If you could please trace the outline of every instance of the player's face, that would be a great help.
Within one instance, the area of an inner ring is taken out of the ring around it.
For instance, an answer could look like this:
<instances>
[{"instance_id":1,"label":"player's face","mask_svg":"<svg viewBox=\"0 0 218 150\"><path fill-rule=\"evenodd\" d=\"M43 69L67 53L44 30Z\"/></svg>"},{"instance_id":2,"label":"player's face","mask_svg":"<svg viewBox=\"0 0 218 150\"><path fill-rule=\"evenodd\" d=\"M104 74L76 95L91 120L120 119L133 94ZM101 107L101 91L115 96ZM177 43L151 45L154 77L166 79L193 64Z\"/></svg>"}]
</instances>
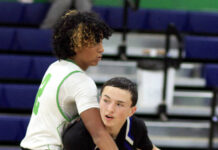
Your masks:
<instances>
[{"instance_id":1,"label":"player's face","mask_svg":"<svg viewBox=\"0 0 218 150\"><path fill-rule=\"evenodd\" d=\"M131 107L132 102L131 99L131 94L129 91L114 87L110 86L106 86L103 91L101 95L100 102L100 112L103 122L107 128L121 128L125 122L127 118L128 117L132 115L136 111L136 107Z\"/></svg>"},{"instance_id":2,"label":"player's face","mask_svg":"<svg viewBox=\"0 0 218 150\"><path fill-rule=\"evenodd\" d=\"M97 44L90 47L75 48L76 53L74 61L83 69L85 70L90 66L96 66L98 63L102 58L102 54L104 51L102 41L99 43L97 43Z\"/></svg>"}]
</instances>

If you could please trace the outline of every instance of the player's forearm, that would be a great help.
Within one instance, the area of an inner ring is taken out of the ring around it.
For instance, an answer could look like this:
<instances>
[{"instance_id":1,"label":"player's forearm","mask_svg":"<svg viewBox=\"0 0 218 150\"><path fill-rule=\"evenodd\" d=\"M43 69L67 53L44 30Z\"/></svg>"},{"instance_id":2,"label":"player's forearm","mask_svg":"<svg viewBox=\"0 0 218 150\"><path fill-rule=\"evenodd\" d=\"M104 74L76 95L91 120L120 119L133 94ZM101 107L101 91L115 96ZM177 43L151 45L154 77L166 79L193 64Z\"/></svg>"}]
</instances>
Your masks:
<instances>
[{"instance_id":1,"label":"player's forearm","mask_svg":"<svg viewBox=\"0 0 218 150\"><path fill-rule=\"evenodd\" d=\"M159 150L161 149L157 148L154 144L153 147L153 149L151 150Z\"/></svg>"},{"instance_id":2,"label":"player's forearm","mask_svg":"<svg viewBox=\"0 0 218 150\"><path fill-rule=\"evenodd\" d=\"M98 135L94 137L93 138L94 141L97 146L100 150L118 150L118 149L114 141L111 137L106 130L102 130L102 131L98 129L97 128L98 132Z\"/></svg>"},{"instance_id":3,"label":"player's forearm","mask_svg":"<svg viewBox=\"0 0 218 150\"><path fill-rule=\"evenodd\" d=\"M102 150L118 150L118 149L114 141L107 131L106 130L104 126L100 116L99 109L95 108L91 108L81 113L80 115L84 123L84 124L92 137L92 138L94 142L97 146L99 148Z\"/></svg>"}]
</instances>

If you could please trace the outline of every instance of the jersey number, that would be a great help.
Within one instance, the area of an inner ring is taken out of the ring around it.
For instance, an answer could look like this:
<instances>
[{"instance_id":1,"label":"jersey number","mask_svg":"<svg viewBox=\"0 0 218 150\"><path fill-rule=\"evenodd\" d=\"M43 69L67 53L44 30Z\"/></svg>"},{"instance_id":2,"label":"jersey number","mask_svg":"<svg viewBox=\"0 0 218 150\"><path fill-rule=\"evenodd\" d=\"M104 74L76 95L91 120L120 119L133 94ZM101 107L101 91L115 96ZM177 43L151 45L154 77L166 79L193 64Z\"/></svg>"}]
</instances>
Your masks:
<instances>
[{"instance_id":1,"label":"jersey number","mask_svg":"<svg viewBox=\"0 0 218 150\"><path fill-rule=\"evenodd\" d=\"M51 77L51 74L47 74L45 78L43 80L40 86L42 88L39 88L39 89L36 96L33 109L34 114L37 115L40 103L39 104L38 97L39 99L42 94L44 90L44 89Z\"/></svg>"}]
</instances>

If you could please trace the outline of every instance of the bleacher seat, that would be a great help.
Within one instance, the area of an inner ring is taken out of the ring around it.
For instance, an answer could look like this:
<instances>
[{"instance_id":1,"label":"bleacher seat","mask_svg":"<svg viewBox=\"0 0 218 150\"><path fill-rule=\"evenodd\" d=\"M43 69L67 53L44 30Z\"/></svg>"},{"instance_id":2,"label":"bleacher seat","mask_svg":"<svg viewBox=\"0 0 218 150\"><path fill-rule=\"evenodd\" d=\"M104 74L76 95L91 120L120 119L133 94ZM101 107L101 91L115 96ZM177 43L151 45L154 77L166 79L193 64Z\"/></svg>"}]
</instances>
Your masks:
<instances>
[{"instance_id":1,"label":"bleacher seat","mask_svg":"<svg viewBox=\"0 0 218 150\"><path fill-rule=\"evenodd\" d=\"M1 72L0 74L0 78L11 79L27 79L29 72L31 68L31 57L29 56L25 56L7 55L0 55L0 68Z\"/></svg>"},{"instance_id":2,"label":"bleacher seat","mask_svg":"<svg viewBox=\"0 0 218 150\"><path fill-rule=\"evenodd\" d=\"M0 2L0 23L3 24L17 24L21 21L23 13L23 7L24 7L23 3L15 2Z\"/></svg>"},{"instance_id":3,"label":"bleacher seat","mask_svg":"<svg viewBox=\"0 0 218 150\"><path fill-rule=\"evenodd\" d=\"M94 6L93 5L92 10L95 12L106 22L108 21L108 8L106 7L102 7Z\"/></svg>"},{"instance_id":4,"label":"bleacher seat","mask_svg":"<svg viewBox=\"0 0 218 150\"><path fill-rule=\"evenodd\" d=\"M134 11L131 9L129 9L128 14L128 28L134 30L140 29L139 30L147 29L147 21L148 15L146 10L144 9L140 9L136 11Z\"/></svg>"},{"instance_id":5,"label":"bleacher seat","mask_svg":"<svg viewBox=\"0 0 218 150\"><path fill-rule=\"evenodd\" d=\"M23 138L25 134L27 127L27 125L29 121L29 117L15 116L4 115L0 115L0 134L0 141L3 142L20 142Z\"/></svg>"},{"instance_id":6,"label":"bleacher seat","mask_svg":"<svg viewBox=\"0 0 218 150\"><path fill-rule=\"evenodd\" d=\"M12 49L12 46L14 41L15 33L15 29L13 28L1 27L0 30L0 50L8 50Z\"/></svg>"},{"instance_id":7,"label":"bleacher seat","mask_svg":"<svg viewBox=\"0 0 218 150\"><path fill-rule=\"evenodd\" d=\"M167 28L168 24L172 23L173 24L176 26L179 31L186 31L187 29L187 12L183 11L169 10L156 10L158 9L153 10L149 9L151 10L148 10L148 28L155 31L165 31Z\"/></svg>"},{"instance_id":8,"label":"bleacher seat","mask_svg":"<svg viewBox=\"0 0 218 150\"><path fill-rule=\"evenodd\" d=\"M21 137L22 136L20 131L21 123L20 124L20 119L16 117L10 117L10 118L7 116L0 116L0 123L1 121L0 128L0 132L1 132L0 136L0 140L3 141L18 141Z\"/></svg>"},{"instance_id":9,"label":"bleacher seat","mask_svg":"<svg viewBox=\"0 0 218 150\"><path fill-rule=\"evenodd\" d=\"M48 3L29 3L28 5L28 3L24 5L24 11L22 21L23 24L34 25L40 25L42 22L50 6L50 4Z\"/></svg>"},{"instance_id":10,"label":"bleacher seat","mask_svg":"<svg viewBox=\"0 0 218 150\"><path fill-rule=\"evenodd\" d=\"M38 89L38 85L33 85L15 84L2 84L0 87L2 88L2 92L0 99L1 99L0 104L0 108L9 109L14 109L19 110L17 109L23 110L21 109L27 110L31 110L33 107L34 102L36 94Z\"/></svg>"},{"instance_id":11,"label":"bleacher seat","mask_svg":"<svg viewBox=\"0 0 218 150\"><path fill-rule=\"evenodd\" d=\"M108 7L108 17L107 22L111 28L117 29L121 29L123 25L123 8L117 7Z\"/></svg>"},{"instance_id":12,"label":"bleacher seat","mask_svg":"<svg viewBox=\"0 0 218 150\"><path fill-rule=\"evenodd\" d=\"M41 24L50 6L50 3L30 3L12 2L0 2L0 24L6 24L11 25L9 24L18 25L20 24L25 25L33 25L37 26Z\"/></svg>"},{"instance_id":13,"label":"bleacher seat","mask_svg":"<svg viewBox=\"0 0 218 150\"><path fill-rule=\"evenodd\" d=\"M218 13L216 12L190 12L189 15L189 29L191 32L200 33L209 33L218 34L218 18L217 20L218 16Z\"/></svg>"},{"instance_id":14,"label":"bleacher seat","mask_svg":"<svg viewBox=\"0 0 218 150\"><path fill-rule=\"evenodd\" d=\"M57 59L54 57L44 57L40 56L38 57L36 56L32 58L33 62L32 66L31 67L31 72L29 78L32 79L36 79L40 80L42 79L45 72L51 63L52 63Z\"/></svg>"},{"instance_id":15,"label":"bleacher seat","mask_svg":"<svg viewBox=\"0 0 218 150\"><path fill-rule=\"evenodd\" d=\"M132 9L128 9L128 20L127 25L128 29L135 30L141 29L145 29L147 26L146 27L147 15L147 11L142 9L136 10L138 11L133 11ZM106 22L110 25L111 28L118 29L122 29L123 25L123 8L115 7L109 7L108 10L108 18Z\"/></svg>"},{"instance_id":16,"label":"bleacher seat","mask_svg":"<svg viewBox=\"0 0 218 150\"><path fill-rule=\"evenodd\" d=\"M185 39L185 50L186 58L204 59L218 59L218 38L216 37L211 37L193 36L186 36Z\"/></svg>"},{"instance_id":17,"label":"bleacher seat","mask_svg":"<svg viewBox=\"0 0 218 150\"><path fill-rule=\"evenodd\" d=\"M3 96L3 86L4 85L0 84L0 103L2 102ZM2 104L0 104L0 105L1 105Z\"/></svg>"},{"instance_id":18,"label":"bleacher seat","mask_svg":"<svg viewBox=\"0 0 218 150\"><path fill-rule=\"evenodd\" d=\"M52 34L51 30L40 29L36 29L22 28L21 29L17 28L16 31L16 36L15 40L14 49L18 51L30 51L41 52L51 52L52 50Z\"/></svg>"},{"instance_id":19,"label":"bleacher seat","mask_svg":"<svg viewBox=\"0 0 218 150\"><path fill-rule=\"evenodd\" d=\"M56 60L56 58L55 57L39 56L28 56L10 55L0 55L0 68L1 72L0 77L2 79L15 79L20 80L18 79L28 80L26 79L33 80L41 80L46 70L50 64Z\"/></svg>"},{"instance_id":20,"label":"bleacher seat","mask_svg":"<svg viewBox=\"0 0 218 150\"><path fill-rule=\"evenodd\" d=\"M206 85L209 87L218 87L218 64L208 64L204 66L203 73L206 80Z\"/></svg>"}]
</instances>

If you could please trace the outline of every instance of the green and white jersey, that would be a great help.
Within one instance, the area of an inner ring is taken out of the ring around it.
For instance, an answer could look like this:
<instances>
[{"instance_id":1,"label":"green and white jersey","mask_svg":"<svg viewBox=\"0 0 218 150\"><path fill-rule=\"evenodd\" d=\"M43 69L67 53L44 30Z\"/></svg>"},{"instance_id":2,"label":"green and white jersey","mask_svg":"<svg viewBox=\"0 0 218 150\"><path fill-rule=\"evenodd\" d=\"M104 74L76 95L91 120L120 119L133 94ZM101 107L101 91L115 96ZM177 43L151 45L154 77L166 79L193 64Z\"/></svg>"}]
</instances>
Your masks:
<instances>
[{"instance_id":1,"label":"green and white jersey","mask_svg":"<svg viewBox=\"0 0 218 150\"><path fill-rule=\"evenodd\" d=\"M59 150L63 148L61 140L61 135L63 130L68 124L73 122L79 115L82 112L90 108L98 108L99 106L97 99L97 88L93 80L82 70L77 65L70 61L65 60L61 60L55 62L49 66L44 76L36 97L33 110L31 117L30 122L28 126L25 138L22 140L21 145L24 148L39 150L49 149L54 150Z\"/></svg>"}]
</instances>

